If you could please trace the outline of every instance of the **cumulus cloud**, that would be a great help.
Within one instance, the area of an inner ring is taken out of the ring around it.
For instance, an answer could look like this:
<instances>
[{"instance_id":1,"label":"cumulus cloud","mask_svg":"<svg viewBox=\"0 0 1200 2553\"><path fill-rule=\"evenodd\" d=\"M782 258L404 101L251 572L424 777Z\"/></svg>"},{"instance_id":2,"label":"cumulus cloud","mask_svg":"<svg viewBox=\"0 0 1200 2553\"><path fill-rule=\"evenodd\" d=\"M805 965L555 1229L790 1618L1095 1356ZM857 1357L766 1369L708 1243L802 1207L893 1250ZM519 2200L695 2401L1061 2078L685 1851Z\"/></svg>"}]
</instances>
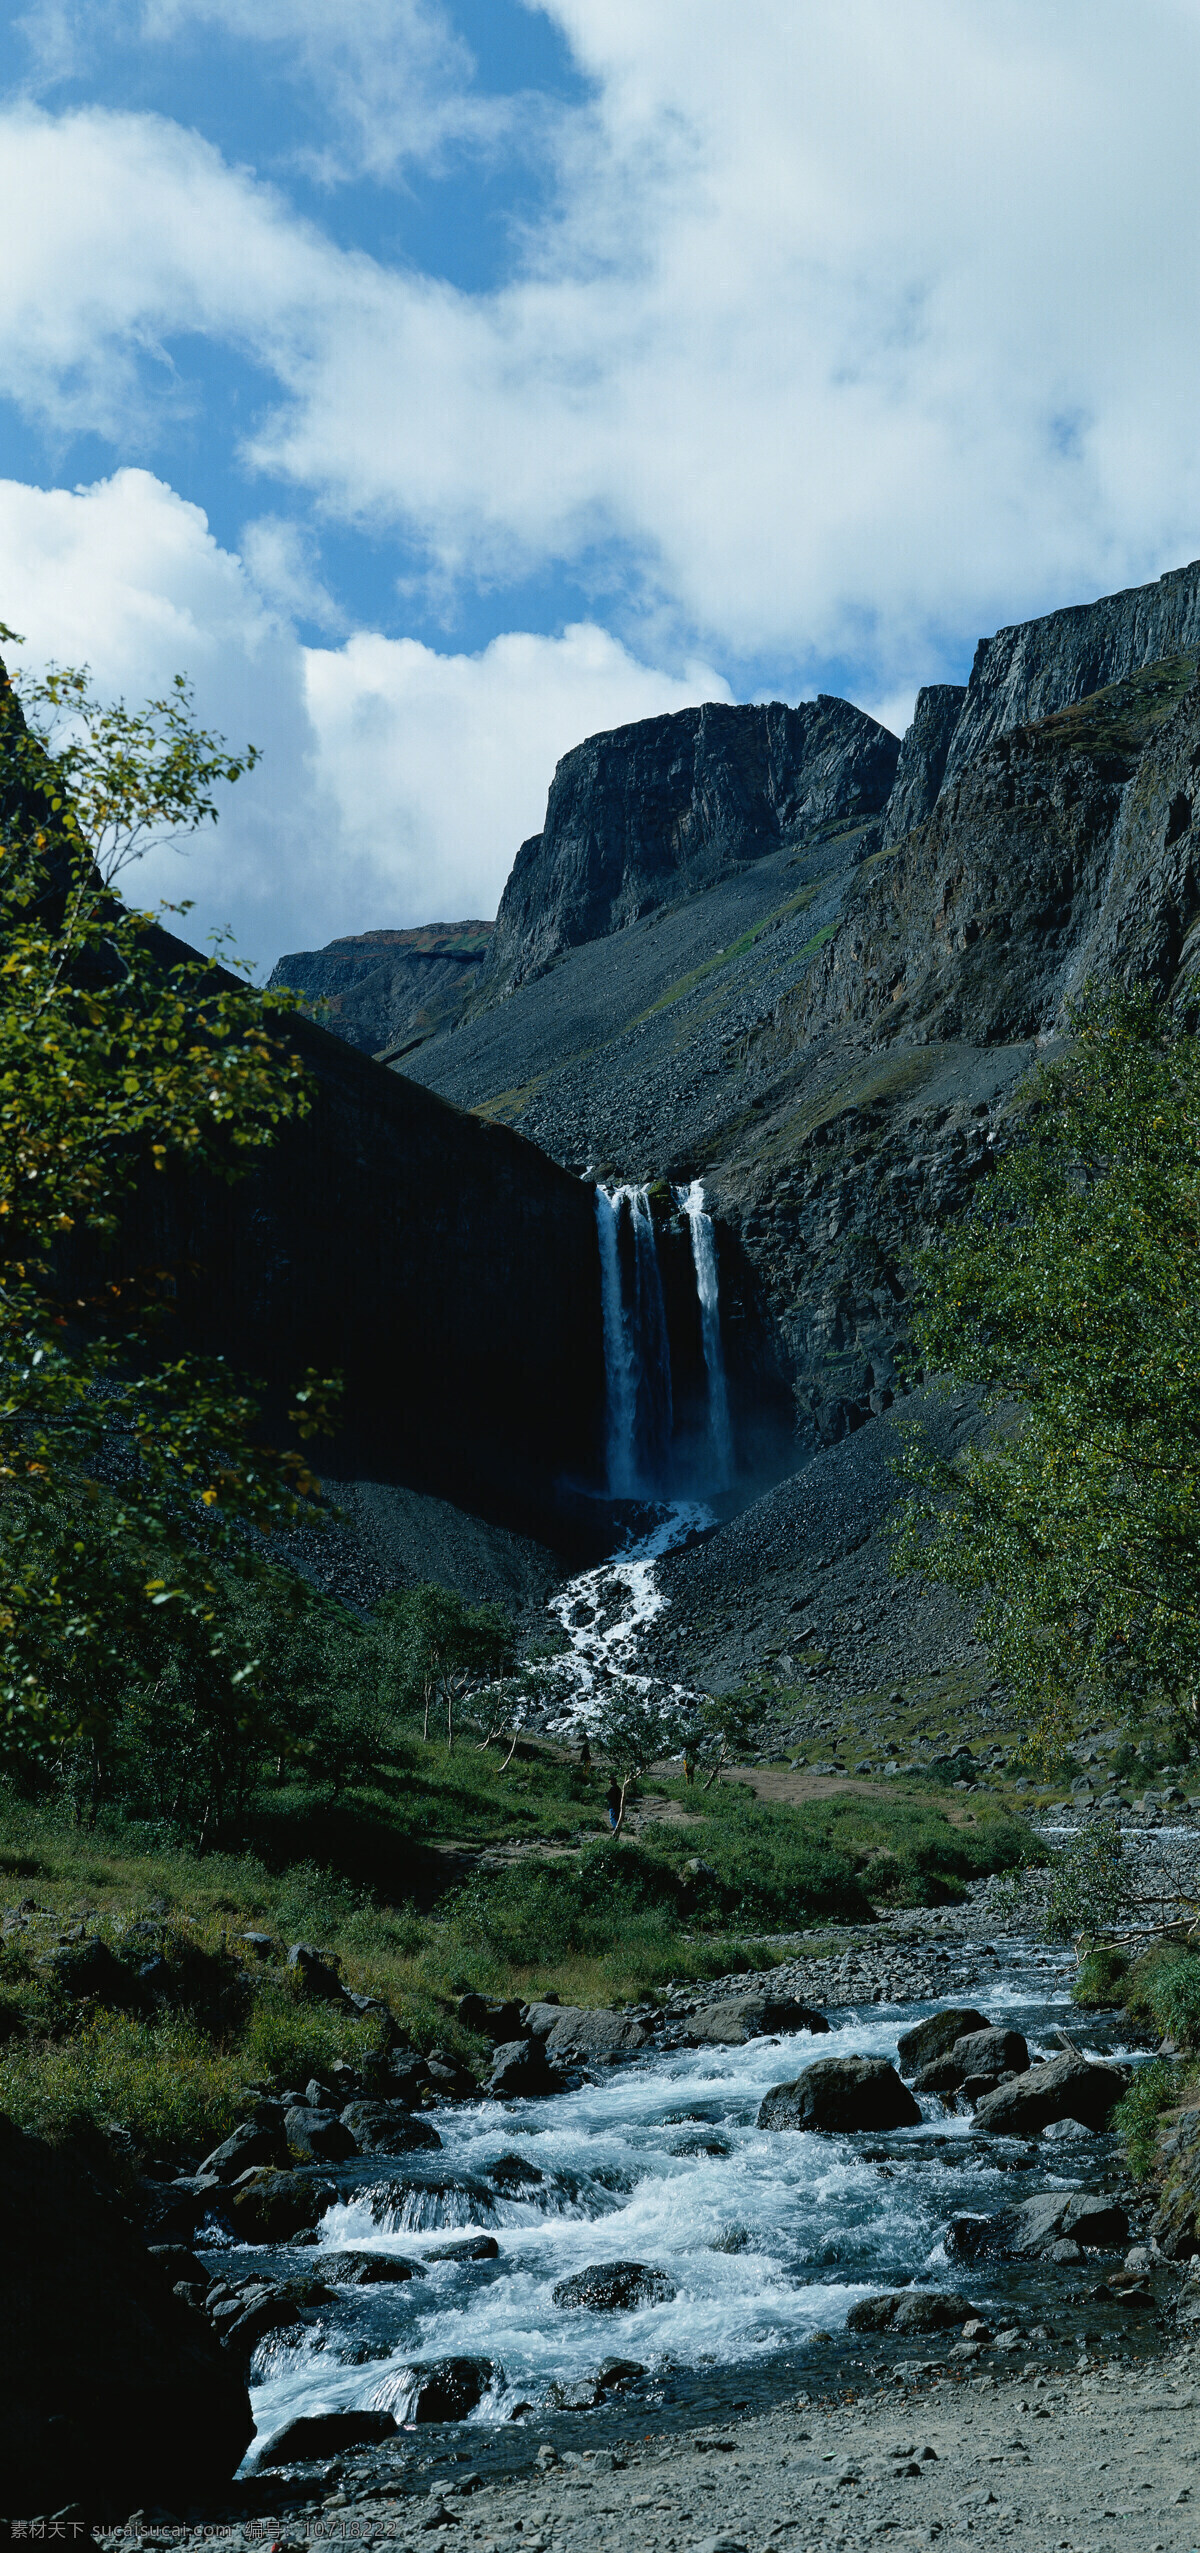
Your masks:
<instances>
[{"instance_id":1,"label":"cumulus cloud","mask_svg":"<svg viewBox=\"0 0 1200 2553\"><path fill-rule=\"evenodd\" d=\"M22 665L90 662L100 691L136 701L162 691L176 670L192 675L201 721L262 749L262 765L223 796L220 826L148 857L127 881L138 900L194 900L183 933L194 940L231 923L242 952L265 968L282 952L360 929L492 915L520 839L539 826L555 760L586 733L709 698L728 698L728 687L702 663L676 678L639 662L601 628L579 625L556 637L509 633L476 655L444 655L414 642L353 635L342 647L306 650L260 590L245 561L215 543L202 512L149 473L132 468L74 493L0 480L0 614L27 642L10 660L19 687Z\"/></svg>"},{"instance_id":2,"label":"cumulus cloud","mask_svg":"<svg viewBox=\"0 0 1200 2553\"><path fill-rule=\"evenodd\" d=\"M439 577L500 580L612 546L624 565L626 629L737 658L775 653L802 672L840 656L885 694L938 665L989 621L1157 570L1191 552L1200 515L1200 235L1194 131L1200 99L1200 18L1190 0L1151 0L1133 15L1116 0L1002 0L984 13L959 1L758 0L731 32L727 0L543 0L591 81L589 102L554 125L556 195L503 288L475 295L336 245L193 135L145 117L12 111L3 138L11 202L29 207L0 287L0 344L7 378L30 409L118 434L131 402L184 396L173 365L189 330L235 345L258 361L275 397L247 441L252 461L332 511L403 531ZM274 1L297 27L314 15L300 0Z\"/></svg>"}]
</instances>

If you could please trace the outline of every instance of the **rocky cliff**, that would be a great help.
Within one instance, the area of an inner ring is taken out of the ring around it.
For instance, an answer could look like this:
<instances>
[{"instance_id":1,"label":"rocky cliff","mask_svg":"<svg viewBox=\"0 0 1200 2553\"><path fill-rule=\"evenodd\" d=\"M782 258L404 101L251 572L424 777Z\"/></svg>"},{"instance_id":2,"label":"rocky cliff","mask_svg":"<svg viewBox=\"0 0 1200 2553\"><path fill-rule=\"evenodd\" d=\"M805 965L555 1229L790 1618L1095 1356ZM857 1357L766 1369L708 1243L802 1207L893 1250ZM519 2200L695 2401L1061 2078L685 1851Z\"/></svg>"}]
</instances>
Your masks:
<instances>
[{"instance_id":1,"label":"rocky cliff","mask_svg":"<svg viewBox=\"0 0 1200 2553\"><path fill-rule=\"evenodd\" d=\"M562 758L551 785L544 830L521 846L502 897L485 975L485 991L493 997L541 974L566 949L604 936L810 834L816 828L875 815L885 806L895 773L899 745L889 732L845 701L823 696L798 706L733 707L712 703L593 737Z\"/></svg>"},{"instance_id":2,"label":"rocky cliff","mask_svg":"<svg viewBox=\"0 0 1200 2553\"><path fill-rule=\"evenodd\" d=\"M920 697L883 818L814 816L712 884L633 919L636 874L600 908L604 930L413 1058L412 1072L464 1105L513 1124L576 1171L655 1181L665 1235L673 1224L670 1184L701 1176L717 1218L725 1337L744 1435L767 1459L765 1417L788 1411L788 1447L776 1438L775 1463L811 1454L889 1406L915 1248L966 1203L1018 1081L1066 1022L1065 1004L1089 976L1123 975L1172 987L1194 963L1197 911L1195 808L1200 770L1200 566L1135 591L1003 632L979 650L970 686L934 686ZM576 799L572 840L587 836L587 807ZM581 858L575 912L587 911Z\"/></svg>"},{"instance_id":3,"label":"rocky cliff","mask_svg":"<svg viewBox=\"0 0 1200 2553\"><path fill-rule=\"evenodd\" d=\"M393 1061L457 1019L479 980L493 928L490 921L475 920L403 930L379 930L333 941L321 949L282 956L269 977L269 987L287 987L303 995L308 1008L317 1010L322 1024L365 1053Z\"/></svg>"}]
</instances>

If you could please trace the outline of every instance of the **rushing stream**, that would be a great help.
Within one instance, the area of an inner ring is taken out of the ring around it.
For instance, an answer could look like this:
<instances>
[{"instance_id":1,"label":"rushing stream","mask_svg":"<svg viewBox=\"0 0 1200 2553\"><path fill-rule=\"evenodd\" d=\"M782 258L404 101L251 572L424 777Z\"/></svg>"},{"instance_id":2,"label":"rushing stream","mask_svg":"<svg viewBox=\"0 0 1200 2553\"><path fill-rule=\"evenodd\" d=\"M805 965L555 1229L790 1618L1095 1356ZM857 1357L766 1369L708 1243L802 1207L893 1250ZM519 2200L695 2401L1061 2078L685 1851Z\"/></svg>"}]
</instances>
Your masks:
<instances>
[{"instance_id":1,"label":"rushing stream","mask_svg":"<svg viewBox=\"0 0 1200 2553\"><path fill-rule=\"evenodd\" d=\"M972 2122L927 2099L922 2127L886 2135L841 2137L759 2131L754 2124L762 2094L820 2054L895 2054L898 2033L938 2004L833 2012L829 2037L803 2036L634 2059L561 2096L506 2105L483 2101L434 2113L444 2152L339 2167L339 2199L322 2220L318 2247L274 2255L279 2273L330 2271L341 2250L390 2252L420 2267L428 2254L468 2228L497 2239L495 2260L431 2263L408 2283L350 2291L318 2332L265 2341L254 2364L257 2449L301 2414L377 2405L404 2421L413 2366L452 2356L488 2359L496 2372L472 2423L503 2423L519 2404L544 2407L550 2385L592 2374L609 2355L638 2362L651 2389L675 2372L717 2370L728 2386L801 2351L814 2332L840 2332L851 2304L864 2293L913 2281L962 2287L940 2247L951 2214L989 2211L1032 2190L1073 2185L1097 2160L1106 2142L1074 2130L1025 2149L974 2133ZM1026 2031L1033 2049L1054 2053L1053 2023L1069 2010L1068 1963L1057 1953L1010 1953L988 1984L988 2011ZM601 2315L557 2307L551 2290L562 2277L603 2261L635 2261L663 2271L677 2291L672 2301ZM971 2293L987 2293L988 2272L971 2271Z\"/></svg>"}]
</instances>

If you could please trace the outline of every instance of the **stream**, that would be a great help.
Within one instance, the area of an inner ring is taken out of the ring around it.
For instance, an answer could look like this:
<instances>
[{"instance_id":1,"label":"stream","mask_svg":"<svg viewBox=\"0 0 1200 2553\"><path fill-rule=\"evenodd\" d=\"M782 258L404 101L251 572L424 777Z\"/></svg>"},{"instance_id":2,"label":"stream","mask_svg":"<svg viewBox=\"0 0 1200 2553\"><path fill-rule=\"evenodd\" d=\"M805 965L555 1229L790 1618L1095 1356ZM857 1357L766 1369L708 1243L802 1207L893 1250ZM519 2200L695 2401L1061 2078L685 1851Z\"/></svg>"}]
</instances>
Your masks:
<instances>
[{"instance_id":1,"label":"stream","mask_svg":"<svg viewBox=\"0 0 1200 2553\"><path fill-rule=\"evenodd\" d=\"M329 2174L340 2190L311 2249L209 2255L221 2275L330 2275L342 2250L390 2252L424 2271L406 2284L348 2290L317 2327L268 2338L254 2358L252 2396L257 2434L245 2468L295 2417L332 2410L385 2407L403 2424L411 2404L412 2367L453 2356L490 2360L494 2376L461 2436L552 2408L549 2387L593 2374L611 2356L637 2363L636 2399L716 2407L772 2394L825 2345L813 2335L842 2335L849 2307L866 2293L916 2282L966 2290L986 2307L1012 2274L948 2264L940 2243L948 2218L1092 2178L1114 2153L1111 2139L1053 2130L1032 2146L976 2134L972 2121L927 2098L919 2129L855 2137L759 2132L754 2123L763 2093L820 2054L895 2054L898 2034L942 2002L832 2011L829 2037L799 2036L632 2059L547 2100L450 2106L433 2114L443 2153L356 2161ZM1068 2016L1093 2053L1116 2053L1069 2002L1070 1955L1008 1944L985 1992L990 2017L1023 2029L1034 2053L1055 2053L1054 2025ZM597 2262L638 2262L662 2271L676 2291L671 2300L606 2315L562 2309L551 2296L557 2281ZM427 2256L464 2230L495 2237L497 2258L436 2264Z\"/></svg>"}]
</instances>

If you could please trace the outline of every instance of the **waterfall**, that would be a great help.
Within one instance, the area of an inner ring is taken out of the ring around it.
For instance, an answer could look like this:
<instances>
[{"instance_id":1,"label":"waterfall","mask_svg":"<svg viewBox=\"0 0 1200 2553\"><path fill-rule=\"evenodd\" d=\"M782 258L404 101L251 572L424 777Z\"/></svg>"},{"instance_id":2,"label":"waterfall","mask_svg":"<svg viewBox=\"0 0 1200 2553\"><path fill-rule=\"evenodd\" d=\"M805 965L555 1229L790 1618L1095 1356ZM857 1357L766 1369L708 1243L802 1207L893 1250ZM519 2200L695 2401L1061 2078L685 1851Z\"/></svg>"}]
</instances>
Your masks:
<instances>
[{"instance_id":1,"label":"waterfall","mask_svg":"<svg viewBox=\"0 0 1200 2553\"><path fill-rule=\"evenodd\" d=\"M686 1191L677 1191L677 1199L689 1222L701 1320L703 1353L707 1376L711 1473L711 1486L715 1491L729 1486L733 1470L733 1447L720 1321L718 1273L713 1223L705 1208L702 1182L694 1180Z\"/></svg>"},{"instance_id":2,"label":"waterfall","mask_svg":"<svg viewBox=\"0 0 1200 2553\"><path fill-rule=\"evenodd\" d=\"M607 1476L610 1493L621 1498L657 1493L665 1487L674 1425L669 1345L656 1241L647 1188L627 1185L595 1191L600 1257L607 1414Z\"/></svg>"}]
</instances>

